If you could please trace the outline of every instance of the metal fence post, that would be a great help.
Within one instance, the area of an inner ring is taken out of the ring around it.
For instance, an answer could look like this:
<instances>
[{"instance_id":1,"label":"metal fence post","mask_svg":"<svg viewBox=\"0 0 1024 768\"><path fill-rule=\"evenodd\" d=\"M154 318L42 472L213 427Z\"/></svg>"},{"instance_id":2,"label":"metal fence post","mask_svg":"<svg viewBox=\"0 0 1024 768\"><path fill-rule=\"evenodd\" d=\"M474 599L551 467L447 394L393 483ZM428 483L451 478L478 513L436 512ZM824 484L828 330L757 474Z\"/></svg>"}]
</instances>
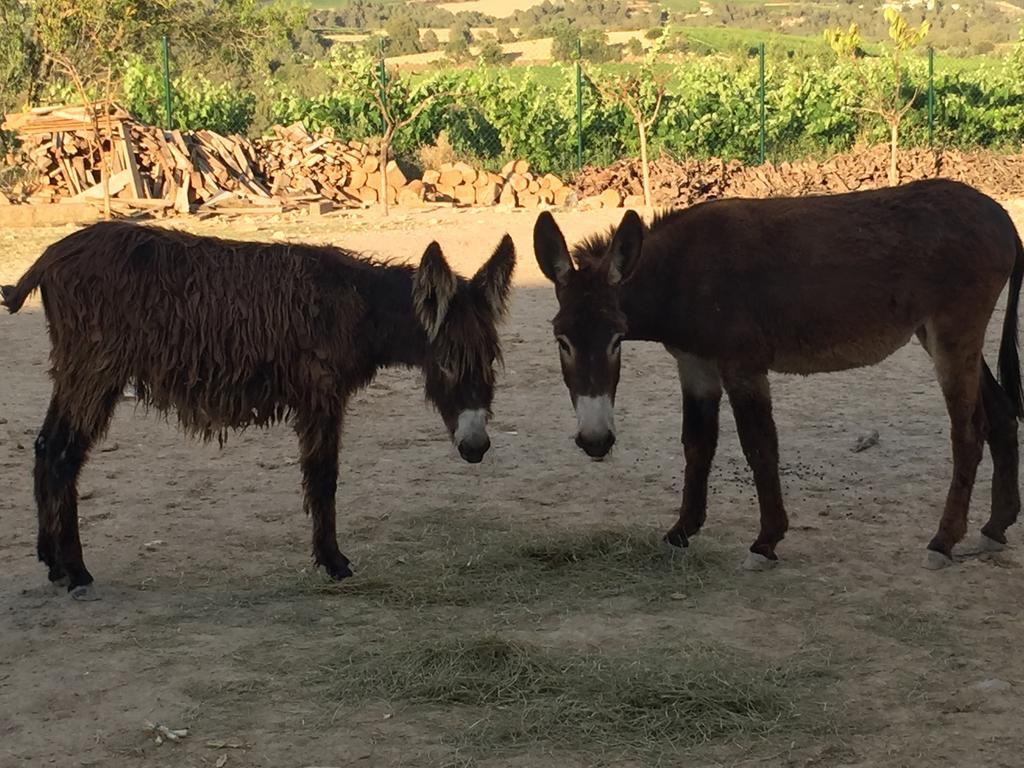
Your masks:
<instances>
[{"instance_id":1,"label":"metal fence post","mask_svg":"<svg viewBox=\"0 0 1024 768\"><path fill-rule=\"evenodd\" d=\"M169 68L169 40L167 35L162 35L162 47L163 69L165 97L165 126L168 131L173 130L172 111L172 89Z\"/></svg>"},{"instance_id":2,"label":"metal fence post","mask_svg":"<svg viewBox=\"0 0 1024 768\"><path fill-rule=\"evenodd\" d=\"M759 64L759 99L760 103L759 116L760 120L759 141L759 160L760 164L764 164L766 159L766 104L765 81L765 45L762 41L758 46Z\"/></svg>"},{"instance_id":3,"label":"metal fence post","mask_svg":"<svg viewBox=\"0 0 1024 768\"><path fill-rule=\"evenodd\" d=\"M935 98L934 81L934 47L928 46L928 97L927 101L928 117L928 144L930 148L933 146L934 126L934 102Z\"/></svg>"},{"instance_id":4,"label":"metal fence post","mask_svg":"<svg viewBox=\"0 0 1024 768\"><path fill-rule=\"evenodd\" d=\"M581 62L582 52L581 40L578 38L577 43L575 71L576 81L576 118L577 140L577 168L582 170L583 164L583 129L582 70Z\"/></svg>"}]
</instances>

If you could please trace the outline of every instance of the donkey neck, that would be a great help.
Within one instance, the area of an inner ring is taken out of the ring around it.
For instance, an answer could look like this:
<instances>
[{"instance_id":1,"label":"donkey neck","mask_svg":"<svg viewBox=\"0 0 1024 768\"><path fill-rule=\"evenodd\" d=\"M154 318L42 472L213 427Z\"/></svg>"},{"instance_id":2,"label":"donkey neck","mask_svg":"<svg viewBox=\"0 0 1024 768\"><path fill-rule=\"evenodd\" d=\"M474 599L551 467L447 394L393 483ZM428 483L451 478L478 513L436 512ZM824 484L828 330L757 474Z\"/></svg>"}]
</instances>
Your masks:
<instances>
[{"instance_id":1,"label":"donkey neck","mask_svg":"<svg viewBox=\"0 0 1024 768\"><path fill-rule=\"evenodd\" d=\"M427 355L428 342L426 334L415 315L412 297L412 271L408 267L382 267L370 284L363 286L363 294L367 304L367 310L364 320L365 341L370 345L370 355L376 368L396 366L422 367Z\"/></svg>"},{"instance_id":2,"label":"donkey neck","mask_svg":"<svg viewBox=\"0 0 1024 768\"><path fill-rule=\"evenodd\" d=\"M652 248L649 252L645 243L645 252L631 277L621 285L619 295L620 305L627 318L628 330L627 338L633 340L650 341L667 343L666 334L669 330L668 319L672 292L670 283L676 282L669 274L661 254Z\"/></svg>"}]
</instances>

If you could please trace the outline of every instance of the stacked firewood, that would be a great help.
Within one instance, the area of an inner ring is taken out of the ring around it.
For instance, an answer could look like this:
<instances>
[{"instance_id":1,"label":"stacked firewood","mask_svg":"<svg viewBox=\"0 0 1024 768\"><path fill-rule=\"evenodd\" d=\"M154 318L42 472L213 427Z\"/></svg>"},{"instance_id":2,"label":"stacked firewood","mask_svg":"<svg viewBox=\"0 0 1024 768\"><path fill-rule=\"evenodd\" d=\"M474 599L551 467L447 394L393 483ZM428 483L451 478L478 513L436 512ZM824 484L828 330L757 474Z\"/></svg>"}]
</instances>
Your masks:
<instances>
[{"instance_id":1,"label":"stacked firewood","mask_svg":"<svg viewBox=\"0 0 1024 768\"><path fill-rule=\"evenodd\" d=\"M411 204L423 201L423 182L409 182L393 158L389 157L382 172L381 165L381 149L379 141L340 141L329 131L319 135L310 134L300 123L288 127L274 126L272 137L254 140L254 150L259 159L259 170L268 183L272 195L311 195L348 206L358 206L380 202L383 188L391 205L404 201ZM382 174L387 181L382 188Z\"/></svg>"},{"instance_id":2,"label":"stacked firewood","mask_svg":"<svg viewBox=\"0 0 1024 768\"><path fill-rule=\"evenodd\" d=\"M527 208L536 208L543 204L563 206L573 198L574 192L560 179L552 174L538 175L531 173L529 161L515 160L508 163L497 173L475 168L464 162L442 164L440 168L424 171L423 178L427 199L469 206L487 206L498 205Z\"/></svg>"},{"instance_id":3,"label":"stacked firewood","mask_svg":"<svg viewBox=\"0 0 1024 768\"><path fill-rule=\"evenodd\" d=\"M3 127L19 132L22 155L41 178L30 196L32 202L79 201L101 201L109 193L114 209L175 209L182 212L241 202L254 206L282 209L259 179L252 144L238 136L225 137L210 131L183 133L138 124L117 107L107 110L101 105L93 105L93 113L82 107L43 108L16 115L8 115ZM103 168L107 169L106 185L103 179Z\"/></svg>"},{"instance_id":4,"label":"stacked firewood","mask_svg":"<svg viewBox=\"0 0 1024 768\"><path fill-rule=\"evenodd\" d=\"M889 186L889 149L885 146L875 146L836 156L824 161L811 159L753 166L734 161L690 159L679 161L664 156L651 162L650 176L654 206L684 206L722 197L767 197L838 193ZM898 170L901 183L927 178L942 177L961 180L999 199L1024 196L1024 153L1007 155L983 151L909 149L898 152ZM643 205L642 169L638 160L624 160L607 167L584 169L574 182L582 207L639 207Z\"/></svg>"}]
</instances>

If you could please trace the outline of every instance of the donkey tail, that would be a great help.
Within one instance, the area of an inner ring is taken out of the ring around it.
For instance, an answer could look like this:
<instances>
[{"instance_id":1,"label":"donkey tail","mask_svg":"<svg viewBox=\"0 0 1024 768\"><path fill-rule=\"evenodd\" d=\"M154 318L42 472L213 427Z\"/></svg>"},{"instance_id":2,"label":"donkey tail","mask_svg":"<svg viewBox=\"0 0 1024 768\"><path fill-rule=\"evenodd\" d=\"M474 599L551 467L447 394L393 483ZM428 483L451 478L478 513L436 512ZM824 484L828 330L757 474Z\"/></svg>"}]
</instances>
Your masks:
<instances>
[{"instance_id":1,"label":"donkey tail","mask_svg":"<svg viewBox=\"0 0 1024 768\"><path fill-rule=\"evenodd\" d=\"M1012 401L1018 418L1024 419L1024 387L1022 383L1018 346L1018 311L1021 288L1024 280L1024 246L1018 233L1016 238L1016 257L1009 284L1009 290L998 359L999 381Z\"/></svg>"},{"instance_id":2,"label":"donkey tail","mask_svg":"<svg viewBox=\"0 0 1024 768\"><path fill-rule=\"evenodd\" d=\"M0 303L12 314L18 312L31 294L38 289L45 273L53 264L65 256L68 250L67 243L67 238L49 246L24 274L15 285L6 285L0 286Z\"/></svg>"}]
</instances>

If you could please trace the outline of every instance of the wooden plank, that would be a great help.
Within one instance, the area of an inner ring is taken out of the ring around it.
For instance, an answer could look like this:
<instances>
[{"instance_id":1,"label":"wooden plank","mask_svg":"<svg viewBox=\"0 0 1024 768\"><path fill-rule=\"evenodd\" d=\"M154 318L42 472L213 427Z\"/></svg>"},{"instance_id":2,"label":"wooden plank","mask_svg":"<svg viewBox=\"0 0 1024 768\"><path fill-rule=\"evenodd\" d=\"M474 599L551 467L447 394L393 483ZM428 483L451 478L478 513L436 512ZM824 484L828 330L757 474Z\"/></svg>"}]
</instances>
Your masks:
<instances>
[{"instance_id":1,"label":"wooden plank","mask_svg":"<svg viewBox=\"0 0 1024 768\"><path fill-rule=\"evenodd\" d=\"M83 191L82 186L76 177L65 156L63 151L64 133L58 133L54 135L53 146L53 156L56 160L59 169L67 186L68 193L73 196L79 194Z\"/></svg>"},{"instance_id":2,"label":"wooden plank","mask_svg":"<svg viewBox=\"0 0 1024 768\"><path fill-rule=\"evenodd\" d=\"M122 151L126 169L131 173L131 189L135 198L145 198L145 189L139 169L136 160L134 147L131 139L129 126L125 122L121 122L118 127L118 132L120 136L119 146Z\"/></svg>"},{"instance_id":3,"label":"wooden plank","mask_svg":"<svg viewBox=\"0 0 1024 768\"><path fill-rule=\"evenodd\" d=\"M183 184L177 189L174 200L174 210L179 213L186 214L190 213L189 195L190 174L184 174Z\"/></svg>"},{"instance_id":4,"label":"wooden plank","mask_svg":"<svg viewBox=\"0 0 1024 768\"><path fill-rule=\"evenodd\" d=\"M204 210L216 207L218 204L226 202L230 200L237 200L238 198L237 193L230 191L221 191L208 199L200 206L199 210Z\"/></svg>"},{"instance_id":5,"label":"wooden plank","mask_svg":"<svg viewBox=\"0 0 1024 768\"><path fill-rule=\"evenodd\" d=\"M111 196L115 195L131 183L131 171L125 170L111 176L108 183L109 193ZM71 198L72 201L94 199L103 199L104 195L102 181L90 187L79 194Z\"/></svg>"},{"instance_id":6,"label":"wooden plank","mask_svg":"<svg viewBox=\"0 0 1024 768\"><path fill-rule=\"evenodd\" d=\"M159 149L159 159L163 162L165 169L170 170L174 168L176 163L175 159L167 142L163 131L156 131L156 139Z\"/></svg>"},{"instance_id":7,"label":"wooden plank","mask_svg":"<svg viewBox=\"0 0 1024 768\"><path fill-rule=\"evenodd\" d=\"M190 150L184 140L180 131L178 130L173 130L170 132L171 138L174 144L185 157L190 156Z\"/></svg>"}]
</instances>

